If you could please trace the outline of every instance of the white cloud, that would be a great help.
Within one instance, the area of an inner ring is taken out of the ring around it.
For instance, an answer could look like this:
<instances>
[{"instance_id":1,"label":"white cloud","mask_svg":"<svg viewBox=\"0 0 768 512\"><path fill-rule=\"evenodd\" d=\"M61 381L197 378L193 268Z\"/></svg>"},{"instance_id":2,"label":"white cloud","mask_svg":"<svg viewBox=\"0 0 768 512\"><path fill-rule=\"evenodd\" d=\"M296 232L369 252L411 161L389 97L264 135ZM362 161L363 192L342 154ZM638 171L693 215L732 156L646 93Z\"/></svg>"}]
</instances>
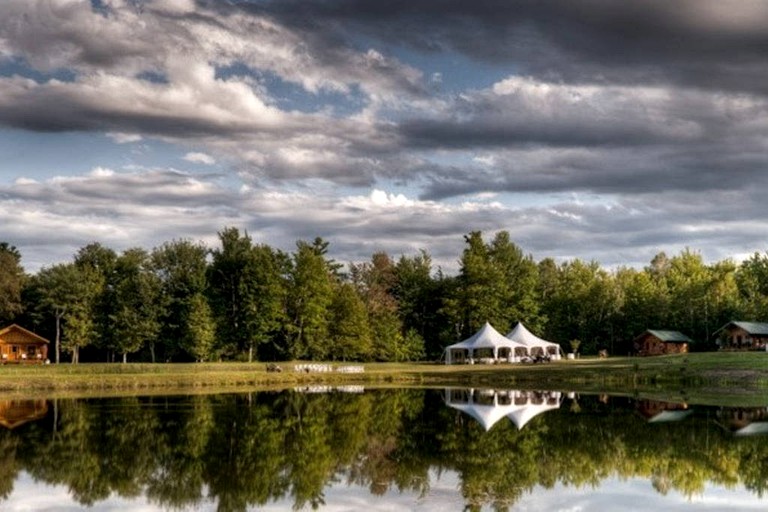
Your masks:
<instances>
[{"instance_id":1,"label":"white cloud","mask_svg":"<svg viewBox=\"0 0 768 512\"><path fill-rule=\"evenodd\" d=\"M214 165L216 162L215 158L205 153L199 152L189 152L182 158L185 160L190 162L203 164L206 165Z\"/></svg>"},{"instance_id":2,"label":"white cloud","mask_svg":"<svg viewBox=\"0 0 768 512\"><path fill-rule=\"evenodd\" d=\"M124 144L136 142L140 141L144 138L141 135L137 134L117 132L109 132L105 134L118 144Z\"/></svg>"}]
</instances>

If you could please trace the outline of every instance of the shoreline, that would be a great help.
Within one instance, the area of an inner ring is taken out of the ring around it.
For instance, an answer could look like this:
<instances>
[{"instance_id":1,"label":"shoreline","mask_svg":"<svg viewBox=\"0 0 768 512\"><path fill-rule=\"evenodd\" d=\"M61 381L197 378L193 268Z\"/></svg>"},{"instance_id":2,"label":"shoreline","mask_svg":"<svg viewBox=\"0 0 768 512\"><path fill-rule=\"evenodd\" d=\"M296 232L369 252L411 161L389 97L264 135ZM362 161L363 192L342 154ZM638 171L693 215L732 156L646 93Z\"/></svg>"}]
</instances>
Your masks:
<instances>
[{"instance_id":1,"label":"shoreline","mask_svg":"<svg viewBox=\"0 0 768 512\"><path fill-rule=\"evenodd\" d=\"M768 405L768 353L704 353L642 358L637 357L589 358L540 364L460 365L449 366L435 363L321 363L334 367L332 372L295 372L294 365L306 362L255 363L92 363L24 366L6 365L0 367L0 390L6 397L97 396L118 394L167 394L209 392L233 392L284 389L307 386L419 387L424 388L459 387L559 390L580 393L672 397L684 401L761 401ZM335 369L352 365L366 368L363 373L343 373ZM267 372L267 366L277 364L282 372Z\"/></svg>"}]
</instances>

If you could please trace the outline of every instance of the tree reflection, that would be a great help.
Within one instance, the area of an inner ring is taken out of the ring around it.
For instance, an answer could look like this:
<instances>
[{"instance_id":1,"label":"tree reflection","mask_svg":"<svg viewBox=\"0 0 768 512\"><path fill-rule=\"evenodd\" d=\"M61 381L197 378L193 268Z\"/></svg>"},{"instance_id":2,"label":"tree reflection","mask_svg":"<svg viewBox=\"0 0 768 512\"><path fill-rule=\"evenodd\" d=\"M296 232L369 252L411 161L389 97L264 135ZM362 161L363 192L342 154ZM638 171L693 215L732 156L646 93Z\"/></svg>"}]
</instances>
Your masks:
<instances>
[{"instance_id":1,"label":"tree reflection","mask_svg":"<svg viewBox=\"0 0 768 512\"><path fill-rule=\"evenodd\" d=\"M0 497L7 499L20 472L27 471L35 480L66 486L76 501L86 507L114 495L125 497L146 496L151 502L169 509L193 508L211 501L222 511L241 511L290 497L296 509L321 507L325 502L324 490L333 482L366 487L374 496L394 491L429 492L431 472L455 471L460 476L460 488L468 511L486 507L504 511L536 486L597 486L605 477L646 478L661 495L674 490L689 496L701 493L710 481L730 488L741 484L762 498L768 484L768 445L763 437L738 437L734 432L749 432L749 424L768 420L766 409L698 409L685 406L597 397L564 398L558 394L555 406L530 419L520 428L512 421L496 421L489 427L464 409L445 407L440 392L420 390L388 390L354 394L281 392L200 396L142 397L111 399L58 400L49 404L45 418L10 429L0 428ZM505 391L500 396L476 395L479 401L510 407L521 395ZM542 403L553 395L535 395Z\"/></svg>"}]
</instances>

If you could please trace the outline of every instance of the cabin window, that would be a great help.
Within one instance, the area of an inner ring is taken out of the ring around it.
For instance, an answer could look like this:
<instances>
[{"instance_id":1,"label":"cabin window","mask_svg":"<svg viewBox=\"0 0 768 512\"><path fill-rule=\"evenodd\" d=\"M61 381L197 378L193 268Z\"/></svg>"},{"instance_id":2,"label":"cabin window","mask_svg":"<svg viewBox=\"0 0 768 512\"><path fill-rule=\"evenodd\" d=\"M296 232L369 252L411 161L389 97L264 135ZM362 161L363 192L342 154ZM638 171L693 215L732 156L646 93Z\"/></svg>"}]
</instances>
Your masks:
<instances>
[{"instance_id":1,"label":"cabin window","mask_svg":"<svg viewBox=\"0 0 768 512\"><path fill-rule=\"evenodd\" d=\"M19 347L14 345L14 346L11 347L12 353L17 353Z\"/></svg>"},{"instance_id":2,"label":"cabin window","mask_svg":"<svg viewBox=\"0 0 768 512\"><path fill-rule=\"evenodd\" d=\"M27 352L28 356L33 357L36 355L36 347L32 345L27 347Z\"/></svg>"}]
</instances>

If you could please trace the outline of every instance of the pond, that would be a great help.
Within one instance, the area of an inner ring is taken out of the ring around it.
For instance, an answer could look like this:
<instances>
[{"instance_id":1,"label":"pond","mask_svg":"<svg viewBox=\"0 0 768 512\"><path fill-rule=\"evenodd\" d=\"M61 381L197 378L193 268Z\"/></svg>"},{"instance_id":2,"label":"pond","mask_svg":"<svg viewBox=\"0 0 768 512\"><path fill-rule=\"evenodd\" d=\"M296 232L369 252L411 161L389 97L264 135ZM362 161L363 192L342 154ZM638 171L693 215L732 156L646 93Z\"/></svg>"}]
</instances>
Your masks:
<instances>
[{"instance_id":1,"label":"pond","mask_svg":"<svg viewBox=\"0 0 768 512\"><path fill-rule=\"evenodd\" d=\"M356 386L337 388L318 386L285 391L242 394L41 400L0 400L0 510L112 510L135 511L185 510L222 511L314 509L331 510L568 510L763 510L767 504L768 478L768 407L705 407L619 397L511 390L425 389L367 390Z\"/></svg>"}]
</instances>

